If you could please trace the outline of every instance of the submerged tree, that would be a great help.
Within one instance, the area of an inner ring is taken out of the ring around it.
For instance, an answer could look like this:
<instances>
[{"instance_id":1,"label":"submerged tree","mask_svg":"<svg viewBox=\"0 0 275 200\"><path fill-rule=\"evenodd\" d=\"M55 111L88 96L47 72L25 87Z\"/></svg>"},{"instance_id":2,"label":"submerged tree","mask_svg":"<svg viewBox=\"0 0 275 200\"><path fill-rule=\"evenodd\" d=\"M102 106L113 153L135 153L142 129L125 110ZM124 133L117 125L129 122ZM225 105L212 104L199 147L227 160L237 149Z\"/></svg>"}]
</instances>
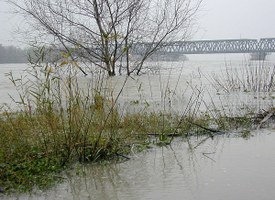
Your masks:
<instances>
[{"instance_id":1,"label":"submerged tree","mask_svg":"<svg viewBox=\"0 0 275 200\"><path fill-rule=\"evenodd\" d=\"M139 74L146 59L167 42L186 39L190 31L191 24L200 5L202 0L38 0L24 0L20 1L12 0L6 0L14 5L27 17L34 30L39 32L39 37L46 36L48 41L56 46L62 46L63 50L67 51L73 60L87 61L107 71L110 76L116 75L116 68L118 61L125 66L128 75L134 72ZM135 56L134 60L131 54Z\"/></svg>"}]
</instances>

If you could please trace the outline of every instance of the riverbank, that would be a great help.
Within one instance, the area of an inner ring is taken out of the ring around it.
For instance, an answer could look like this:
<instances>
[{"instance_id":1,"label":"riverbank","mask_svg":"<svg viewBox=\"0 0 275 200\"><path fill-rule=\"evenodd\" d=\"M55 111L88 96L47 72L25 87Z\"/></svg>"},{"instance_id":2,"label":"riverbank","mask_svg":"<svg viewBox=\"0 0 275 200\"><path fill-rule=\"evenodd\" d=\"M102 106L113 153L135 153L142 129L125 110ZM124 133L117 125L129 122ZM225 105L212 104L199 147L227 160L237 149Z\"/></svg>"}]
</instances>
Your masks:
<instances>
[{"instance_id":1,"label":"riverbank","mask_svg":"<svg viewBox=\"0 0 275 200\"><path fill-rule=\"evenodd\" d=\"M177 199L181 199L183 196L191 200L200 199L209 199L222 198L230 200L240 197L247 199L272 199L274 195L274 176L272 172L275 161L272 150L274 146L274 130L270 129L262 129L260 130L252 131L250 139L244 139L239 137L232 132L222 135L217 136L212 139L206 136L194 137L190 137L188 142L183 138L175 138L170 146L152 146L152 148L139 153L134 150L131 154L131 159L126 162L118 162L78 164L62 173L63 178L62 182L46 190L40 190L36 189L31 193L3 195L0 194L0 197L8 200L23 199L33 200L40 199L48 200L53 199L66 199L70 200L79 199L140 199L159 199L163 200L168 198ZM232 190L237 192L232 194Z\"/></svg>"},{"instance_id":2,"label":"riverbank","mask_svg":"<svg viewBox=\"0 0 275 200\"><path fill-rule=\"evenodd\" d=\"M133 148L138 152L151 147L152 145L169 146L175 137L179 137L187 139L192 136L203 136L210 138L233 131L246 138L250 137L251 130L264 127L274 118L274 109L270 104L256 107L252 104L235 103L236 99L236 90L241 91L240 100L245 98L259 102L267 100L273 102L273 96L262 92L272 93L273 87L271 76L273 71L268 71L261 66L255 70L259 74L259 69L265 72L255 84L246 83L241 76L236 76L236 70L231 74L226 71L227 77L215 76L210 85L215 86L215 90L210 89L205 91L205 86L200 83L196 85L197 78L204 77L200 71L187 80L182 78L178 73L178 68L168 71L165 79L156 68L156 75L143 75L149 83L138 82L131 77L125 78L118 85L114 84L116 77L109 79L103 74L99 73L92 77L90 82L83 86L83 77L78 76L76 71L69 71L63 66L53 66L43 65L30 70L32 77L25 82L22 78L13 77L12 73L8 74L11 82L18 91L17 97L11 106L5 105L1 106L0 127L1 132L0 149L0 187L7 193L18 191L31 191L35 188L48 188L59 181L63 181L62 173L76 163L86 163L128 160ZM119 101L121 96L125 94L125 87L127 92L133 95L134 99ZM248 70L248 77L254 80L257 75ZM155 100L154 94L157 89L160 94L159 99ZM227 104L221 98L227 99L231 104ZM222 78L229 79L222 84ZM181 83L180 91L175 90ZM175 100L178 107L173 107ZM252 92L258 92L256 97ZM233 93L232 97L226 92ZM189 89L186 93L185 85ZM125 84L130 82L126 89ZM128 104L127 110L123 107ZM178 78L173 77L174 72ZM68 69L74 69L72 65ZM206 97L210 92L211 96ZM237 77L235 81L232 77Z\"/></svg>"},{"instance_id":3,"label":"riverbank","mask_svg":"<svg viewBox=\"0 0 275 200\"><path fill-rule=\"evenodd\" d=\"M241 117L229 117L220 115L214 118L207 113L200 114L189 111L181 115L157 112L128 113L122 116L111 102L100 95L96 95L90 103L82 104L84 99L76 96L70 98L70 102L65 103L70 107L56 107L53 101L43 99L43 104L33 111L28 107L21 111L15 112L4 111L1 115L0 120L1 139L0 144L0 185L5 192L22 191L20 192L30 191L34 188L45 189L57 182L62 181L61 172L67 169L76 162L82 163L99 162L114 160L118 161L129 160L128 155L134 147L136 151L141 151L145 149L150 148L152 144L159 145L170 145L175 137L182 137L187 139L191 136L206 136L211 139L217 135L225 134L230 130L236 131L243 137L249 137L251 130L256 128L272 118L275 115L273 110L265 114L259 115L254 114L252 118L250 113Z\"/></svg>"}]
</instances>

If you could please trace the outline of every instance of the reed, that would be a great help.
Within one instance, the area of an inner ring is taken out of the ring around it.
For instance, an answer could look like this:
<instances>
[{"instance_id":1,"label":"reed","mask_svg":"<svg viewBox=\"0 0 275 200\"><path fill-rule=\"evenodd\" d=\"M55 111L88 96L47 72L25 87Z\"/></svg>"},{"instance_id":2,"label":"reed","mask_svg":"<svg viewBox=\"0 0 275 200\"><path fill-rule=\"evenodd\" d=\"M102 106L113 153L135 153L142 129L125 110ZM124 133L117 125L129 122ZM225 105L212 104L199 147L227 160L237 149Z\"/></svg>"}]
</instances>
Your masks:
<instances>
[{"instance_id":1,"label":"reed","mask_svg":"<svg viewBox=\"0 0 275 200\"><path fill-rule=\"evenodd\" d=\"M275 91L274 77L275 73L275 67L267 62L263 61L257 62L251 62L238 67L226 66L226 69L221 73L217 74L213 74L209 79L213 87L218 91L230 92L234 91L253 92L271 92Z\"/></svg>"},{"instance_id":2,"label":"reed","mask_svg":"<svg viewBox=\"0 0 275 200\"><path fill-rule=\"evenodd\" d=\"M19 99L12 98L17 109L6 106L1 107L0 124L0 131L1 135L0 146L0 185L7 190L15 189L22 190L29 190L35 185L40 187L44 187L51 184L56 177L56 173L61 171L65 168L72 162L78 161L82 162L97 161L104 159L110 159L121 153L128 152L124 147L128 145L127 137L132 137L129 135L121 134L120 127L121 117L117 111L114 98L107 98L107 91L100 90L103 86L102 77L93 77L91 82L83 88L79 84L79 77L77 69L77 63L67 60L62 63L48 64L43 63L43 55L34 62L30 62L31 67L28 72L28 79L18 78L13 77L12 72L7 75L18 91Z\"/></svg>"},{"instance_id":3,"label":"reed","mask_svg":"<svg viewBox=\"0 0 275 200\"><path fill-rule=\"evenodd\" d=\"M146 149L150 142L150 138L154 135L160 140L156 143L167 141L165 135L173 133L178 119L168 112L148 112L144 109L138 113L120 113L117 102L127 81L127 77L117 95L113 96L114 92L108 85L108 77L102 72L94 73L90 80L83 85L84 77L79 74L78 63L70 60L68 56L64 56L64 61L60 63L44 63L44 52L42 47L35 54L35 60L30 59L30 68L26 70L28 76L14 77L12 73L6 74L18 92L18 97L12 97L13 107L5 105L1 107L0 122L0 187L9 192L16 190L21 191L31 191L34 187L43 188L48 187L58 180L62 180L61 172L76 162L99 162L103 160L125 159L133 146L139 146L138 150Z\"/></svg>"},{"instance_id":4,"label":"reed","mask_svg":"<svg viewBox=\"0 0 275 200\"><path fill-rule=\"evenodd\" d=\"M174 88L170 88L168 80L165 84L160 86L163 109L154 111L149 109L150 103L139 105L139 101L134 102L135 106L145 106L138 112L131 112L121 113L118 104L119 98L128 80L128 76L115 97L106 75L100 71L92 75L87 83L83 85L84 77L79 74L78 63L70 60L68 56L64 56L64 61L60 63L43 63L43 49L39 49L35 61L30 60L30 68L27 72L29 76L18 78L13 76L12 72L7 75L18 91L18 98L12 98L16 107L1 106L0 123L0 187L9 192L16 191L31 191L34 187L47 188L57 181L62 179L61 172L75 163L96 162L107 160L121 160L128 159L128 155L136 146L138 151L148 148L151 144L168 145L172 142L173 138L178 136L187 137L194 135L213 135L232 127L224 122L230 123L234 121L223 113L207 110L202 113L200 107L204 104L202 90L195 87L182 113L176 113L172 111L173 98L176 92L178 81ZM163 82L163 78L159 75L159 81ZM137 89L141 92L141 86ZM214 126L219 129L210 128Z\"/></svg>"}]
</instances>

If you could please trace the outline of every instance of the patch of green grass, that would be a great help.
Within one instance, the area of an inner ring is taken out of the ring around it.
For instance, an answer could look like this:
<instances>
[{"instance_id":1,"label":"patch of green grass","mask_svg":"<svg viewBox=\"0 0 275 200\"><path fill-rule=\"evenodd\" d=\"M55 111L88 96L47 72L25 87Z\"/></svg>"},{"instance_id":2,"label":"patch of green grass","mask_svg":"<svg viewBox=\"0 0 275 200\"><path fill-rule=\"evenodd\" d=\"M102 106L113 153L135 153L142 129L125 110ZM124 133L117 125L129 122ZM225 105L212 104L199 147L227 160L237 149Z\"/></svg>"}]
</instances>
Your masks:
<instances>
[{"instance_id":1,"label":"patch of green grass","mask_svg":"<svg viewBox=\"0 0 275 200\"><path fill-rule=\"evenodd\" d=\"M223 121L223 125L216 124L217 129L224 131L236 126L246 127L249 131L250 122L248 118L229 118L213 119L207 114L195 117L191 117L187 115L179 116L175 114L169 114L158 112L148 113L144 112L140 113L128 113L122 116L118 113L116 109L110 105L110 101L101 96L96 96L91 104L83 106L72 102L70 108L57 109L53 109L45 105L36 110L31 114L25 111L15 112L2 112L0 119L0 186L7 191L30 191L33 187L43 188L47 188L57 181L62 179L59 173L76 162L96 162L105 160L124 159L120 155L128 155L134 145L140 151L149 147L151 137L155 138L154 143L158 145L165 145L170 144L173 138L177 136L188 137L192 135L207 135L211 134L211 125ZM246 138L246 132L242 135Z\"/></svg>"}]
</instances>

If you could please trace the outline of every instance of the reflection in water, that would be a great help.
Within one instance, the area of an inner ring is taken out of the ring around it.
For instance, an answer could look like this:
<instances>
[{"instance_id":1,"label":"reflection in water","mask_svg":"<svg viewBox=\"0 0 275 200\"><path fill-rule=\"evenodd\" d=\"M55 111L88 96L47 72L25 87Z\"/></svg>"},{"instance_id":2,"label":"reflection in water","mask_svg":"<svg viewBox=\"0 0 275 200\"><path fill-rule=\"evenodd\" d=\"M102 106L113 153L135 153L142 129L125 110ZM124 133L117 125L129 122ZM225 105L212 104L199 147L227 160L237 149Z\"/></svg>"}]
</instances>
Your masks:
<instances>
[{"instance_id":1,"label":"reflection in water","mask_svg":"<svg viewBox=\"0 0 275 200\"><path fill-rule=\"evenodd\" d=\"M178 139L170 146L166 147L156 147L151 149L146 152L134 155L130 161L105 165L94 164L77 167L69 172L66 181L62 184L51 190L44 192L39 192L31 196L26 195L22 196L18 199L69 199L74 200L83 199L110 200L108 199L131 200L149 199L162 200L170 199L177 200L181 199L196 200L221 199L225 200L246 199L254 200L263 199L268 200L274 199L275 195L274 187L275 185L275 148L274 144L275 138L275 133L271 130L261 130L257 132L253 132L254 136L247 140L239 137L219 136L213 139L209 139L202 143L203 137L193 138L188 142Z\"/></svg>"}]
</instances>

